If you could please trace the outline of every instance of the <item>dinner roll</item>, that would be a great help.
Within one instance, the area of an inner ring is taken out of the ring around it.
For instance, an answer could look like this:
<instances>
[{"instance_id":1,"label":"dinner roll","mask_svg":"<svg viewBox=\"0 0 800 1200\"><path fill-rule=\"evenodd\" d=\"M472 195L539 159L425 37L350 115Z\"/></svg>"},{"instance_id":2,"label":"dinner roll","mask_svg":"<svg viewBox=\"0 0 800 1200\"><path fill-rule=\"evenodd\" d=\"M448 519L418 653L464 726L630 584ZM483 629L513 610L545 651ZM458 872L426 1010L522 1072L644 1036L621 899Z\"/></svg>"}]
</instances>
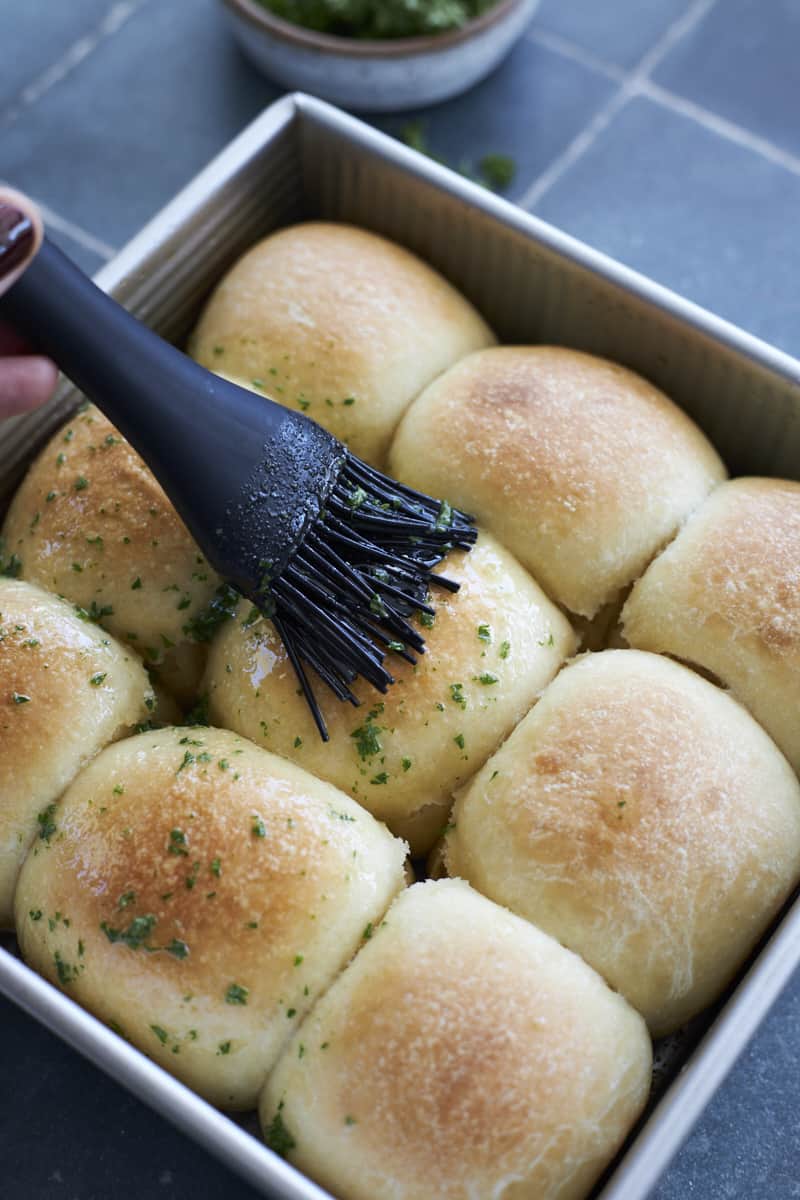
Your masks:
<instances>
[{"instance_id":1,"label":"dinner roll","mask_svg":"<svg viewBox=\"0 0 800 1200\"><path fill-rule=\"evenodd\" d=\"M267 1142L343 1200L494 1200L498 1198L573 1200L584 1196L623 1140L646 1100L652 1059L643 1020L585 964L546 935L483 898L459 880L417 884L396 900L385 920L289 1043L260 1100L260 1117Z\"/></svg>"},{"instance_id":2,"label":"dinner roll","mask_svg":"<svg viewBox=\"0 0 800 1200\"><path fill-rule=\"evenodd\" d=\"M557 347L501 347L476 352L438 378L408 410L390 452L390 471L403 481L469 510L516 555L551 597L573 613L590 618L619 595L726 473L714 449L690 419L650 383L627 369L583 353Z\"/></svg>"},{"instance_id":3,"label":"dinner roll","mask_svg":"<svg viewBox=\"0 0 800 1200\"><path fill-rule=\"evenodd\" d=\"M437 272L403 248L373 234L347 225L317 222L287 228L261 241L239 260L214 291L191 340L190 352L201 364L288 407L300 408L371 464L383 466L390 439L406 406L427 384L459 358L494 341L492 333L471 305Z\"/></svg>"},{"instance_id":4,"label":"dinner roll","mask_svg":"<svg viewBox=\"0 0 800 1200\"><path fill-rule=\"evenodd\" d=\"M773 738L798 772L800 766L800 484L776 479L738 478L726 484L713 494L636 585L623 611L623 630L626 641L636 647L671 654L707 670L729 687Z\"/></svg>"},{"instance_id":5,"label":"dinner roll","mask_svg":"<svg viewBox=\"0 0 800 1200\"><path fill-rule=\"evenodd\" d=\"M55 803L83 764L105 745L145 719L156 702L139 659L89 621L78 618L72 606L28 583L0 577L0 928L10 928L13 922L12 902L18 874L29 846L38 834L44 840L52 825Z\"/></svg>"},{"instance_id":6,"label":"dinner roll","mask_svg":"<svg viewBox=\"0 0 800 1200\"><path fill-rule=\"evenodd\" d=\"M223 730L172 728L137 735L102 752L73 783L56 811L52 834L37 843L22 869L15 907L19 944L29 963L213 1103L232 1109L253 1108L267 1073L293 1028L354 952L366 929L379 921L394 894L403 887L405 847L352 800L298 768Z\"/></svg>"},{"instance_id":7,"label":"dinner roll","mask_svg":"<svg viewBox=\"0 0 800 1200\"><path fill-rule=\"evenodd\" d=\"M58 432L35 461L14 499L4 525L6 548L21 560L21 576L65 597L94 615L112 634L131 644L178 697L188 701L196 690L204 666L205 648L196 640L206 634L208 607L220 583L156 480L132 448L97 409L90 406L79 412Z\"/></svg>"},{"instance_id":8,"label":"dinner roll","mask_svg":"<svg viewBox=\"0 0 800 1200\"><path fill-rule=\"evenodd\" d=\"M511 556L488 535L482 534L472 552L454 552L440 569L462 585L457 595L436 590L434 626L423 629L428 650L413 667L393 653L386 659L396 679L384 698L362 679L353 686L363 705L358 711L334 698L314 675L315 688L330 731L330 743L322 743L290 663L271 623L263 619L249 626L246 605L235 621L223 626L212 645L206 678L212 719L293 760L345 790L410 843L415 854L427 850L445 824L453 787L474 773L521 718L564 659L574 651L575 640L567 621Z\"/></svg>"},{"instance_id":9,"label":"dinner roll","mask_svg":"<svg viewBox=\"0 0 800 1200\"><path fill-rule=\"evenodd\" d=\"M532 921L586 959L643 1014L655 1036L676 1029L715 998L751 950L800 877L800 788L787 762L761 728L734 699L687 668L659 656L627 649L583 656L560 673L531 712L456 801L444 853L450 874L466 877L480 891Z\"/></svg>"}]
</instances>

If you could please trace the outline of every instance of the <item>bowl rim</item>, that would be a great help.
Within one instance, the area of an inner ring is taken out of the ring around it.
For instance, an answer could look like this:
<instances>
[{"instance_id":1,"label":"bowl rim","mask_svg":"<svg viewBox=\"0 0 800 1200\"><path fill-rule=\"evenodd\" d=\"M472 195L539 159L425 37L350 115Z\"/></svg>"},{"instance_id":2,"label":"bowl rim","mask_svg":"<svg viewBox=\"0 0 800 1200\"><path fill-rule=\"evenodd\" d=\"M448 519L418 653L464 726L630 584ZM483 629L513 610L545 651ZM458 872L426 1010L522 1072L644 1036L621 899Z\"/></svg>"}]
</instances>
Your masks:
<instances>
[{"instance_id":1,"label":"bowl rim","mask_svg":"<svg viewBox=\"0 0 800 1200\"><path fill-rule=\"evenodd\" d=\"M458 28L440 33L388 39L360 39L317 32L278 17L254 0L221 0L225 7L260 30L296 47L353 58L396 58L442 50L472 39L501 21L522 4L525 0L499 0L487 11Z\"/></svg>"}]
</instances>

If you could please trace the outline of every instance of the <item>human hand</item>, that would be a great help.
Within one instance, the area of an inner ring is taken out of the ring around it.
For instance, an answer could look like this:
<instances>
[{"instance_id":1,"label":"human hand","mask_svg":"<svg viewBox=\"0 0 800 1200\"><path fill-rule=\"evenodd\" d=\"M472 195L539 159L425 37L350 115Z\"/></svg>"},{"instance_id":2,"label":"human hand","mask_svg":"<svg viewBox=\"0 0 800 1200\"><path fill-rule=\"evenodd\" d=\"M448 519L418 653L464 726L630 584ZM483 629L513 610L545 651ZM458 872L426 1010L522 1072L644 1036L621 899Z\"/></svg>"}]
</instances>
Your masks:
<instances>
[{"instance_id":1,"label":"human hand","mask_svg":"<svg viewBox=\"0 0 800 1200\"><path fill-rule=\"evenodd\" d=\"M21 338L0 320L0 419L33 409L44 403L53 394L58 378L57 368L49 359L32 353ZM27 197L11 189L0 187L0 295L11 287L27 266L38 250L42 237L42 223L36 208Z\"/></svg>"}]
</instances>

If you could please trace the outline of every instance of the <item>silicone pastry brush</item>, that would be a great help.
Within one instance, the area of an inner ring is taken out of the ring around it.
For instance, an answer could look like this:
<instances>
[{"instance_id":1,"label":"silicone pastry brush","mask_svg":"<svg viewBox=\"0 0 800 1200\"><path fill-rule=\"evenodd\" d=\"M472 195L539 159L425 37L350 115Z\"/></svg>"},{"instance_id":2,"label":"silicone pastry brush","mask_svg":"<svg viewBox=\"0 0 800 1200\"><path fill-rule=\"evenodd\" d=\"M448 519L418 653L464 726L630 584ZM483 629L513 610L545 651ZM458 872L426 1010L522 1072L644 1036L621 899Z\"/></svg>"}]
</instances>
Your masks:
<instances>
[{"instance_id":1,"label":"silicone pastry brush","mask_svg":"<svg viewBox=\"0 0 800 1200\"><path fill-rule=\"evenodd\" d=\"M416 612L431 614L430 584L455 591L458 585L432 570L453 547L469 549L478 535L470 516L401 485L354 457L345 446L309 418L213 375L140 323L103 292L46 239L36 258L0 302L0 315L59 366L75 385L104 411L148 464L210 563L222 577L275 623L323 739L328 732L307 671L310 666L340 700L359 703L351 687L359 675L383 693L393 681L386 655L394 652L413 664L425 642L412 618Z\"/></svg>"}]
</instances>

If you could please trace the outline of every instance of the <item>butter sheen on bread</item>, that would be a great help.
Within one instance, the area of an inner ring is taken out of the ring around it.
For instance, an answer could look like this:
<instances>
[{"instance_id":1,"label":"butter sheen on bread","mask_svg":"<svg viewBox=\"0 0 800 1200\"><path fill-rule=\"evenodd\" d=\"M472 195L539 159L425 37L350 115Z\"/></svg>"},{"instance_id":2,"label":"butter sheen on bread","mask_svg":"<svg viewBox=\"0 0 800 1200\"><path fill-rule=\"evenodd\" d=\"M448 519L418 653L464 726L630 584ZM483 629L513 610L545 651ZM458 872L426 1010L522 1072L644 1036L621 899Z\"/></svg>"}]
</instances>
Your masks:
<instances>
[{"instance_id":1,"label":"butter sheen on bread","mask_svg":"<svg viewBox=\"0 0 800 1200\"><path fill-rule=\"evenodd\" d=\"M411 843L413 852L426 852L446 822L453 788L472 775L524 714L566 657L575 650L576 641L568 622L507 551L485 533L472 551L452 553L440 569L462 585L457 595L435 593L436 616L432 627L423 629L428 649L414 668L394 654L387 660L397 680L384 697L360 680L353 688L363 703L357 710L318 689L331 740L321 743L286 653L269 621L247 624L248 605L219 633L211 648L206 679L212 719L291 759L347 792Z\"/></svg>"},{"instance_id":2,"label":"butter sheen on bread","mask_svg":"<svg viewBox=\"0 0 800 1200\"><path fill-rule=\"evenodd\" d=\"M0 929L13 926L12 901L19 871L31 842L46 840L61 793L85 763L104 746L147 718L155 701L145 672L136 656L89 621L80 619L72 606L29 583L0 576Z\"/></svg>"},{"instance_id":3,"label":"butter sheen on bread","mask_svg":"<svg viewBox=\"0 0 800 1200\"><path fill-rule=\"evenodd\" d=\"M78 776L59 803L52 836L35 844L21 872L15 907L18 938L25 961L210 1101L231 1110L253 1108L260 1089L286 1038L356 949L368 924L378 922L394 895L404 886L405 847L353 801L295 766L228 732L203 727L145 732L106 749Z\"/></svg>"},{"instance_id":4,"label":"butter sheen on bread","mask_svg":"<svg viewBox=\"0 0 800 1200\"><path fill-rule=\"evenodd\" d=\"M205 662L205 649L185 628L204 613L220 582L149 469L100 411L90 405L79 412L57 432L32 465L13 500L3 528L4 544L22 561L21 576L80 605L120 640L128 642L179 698L189 702L195 695Z\"/></svg>"}]
</instances>

